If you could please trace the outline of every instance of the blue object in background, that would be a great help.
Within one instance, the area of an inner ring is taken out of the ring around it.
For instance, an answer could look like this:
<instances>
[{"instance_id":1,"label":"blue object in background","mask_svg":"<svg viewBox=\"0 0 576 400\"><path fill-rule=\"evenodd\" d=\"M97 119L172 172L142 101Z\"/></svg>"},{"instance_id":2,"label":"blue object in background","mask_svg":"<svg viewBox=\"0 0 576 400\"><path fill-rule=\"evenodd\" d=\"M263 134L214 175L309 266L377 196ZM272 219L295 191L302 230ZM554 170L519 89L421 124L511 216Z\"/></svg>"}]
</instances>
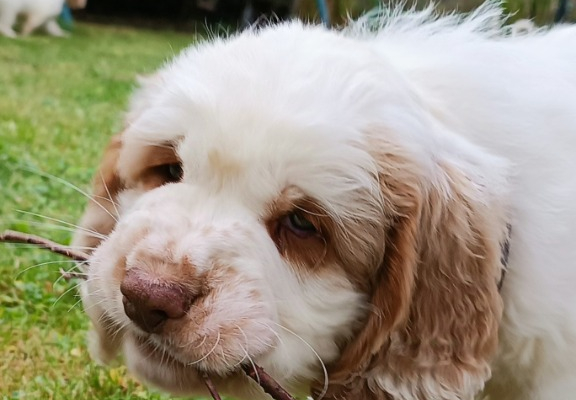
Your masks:
<instances>
[{"instance_id":1,"label":"blue object in background","mask_svg":"<svg viewBox=\"0 0 576 400\"><path fill-rule=\"evenodd\" d=\"M330 17L327 5L326 0L316 0L320 16L321 19L324 24L329 27L330 25Z\"/></svg>"},{"instance_id":2,"label":"blue object in background","mask_svg":"<svg viewBox=\"0 0 576 400\"><path fill-rule=\"evenodd\" d=\"M67 4L65 3L61 12L59 19L63 27L69 30L73 28L74 22L74 21L71 10Z\"/></svg>"}]
</instances>

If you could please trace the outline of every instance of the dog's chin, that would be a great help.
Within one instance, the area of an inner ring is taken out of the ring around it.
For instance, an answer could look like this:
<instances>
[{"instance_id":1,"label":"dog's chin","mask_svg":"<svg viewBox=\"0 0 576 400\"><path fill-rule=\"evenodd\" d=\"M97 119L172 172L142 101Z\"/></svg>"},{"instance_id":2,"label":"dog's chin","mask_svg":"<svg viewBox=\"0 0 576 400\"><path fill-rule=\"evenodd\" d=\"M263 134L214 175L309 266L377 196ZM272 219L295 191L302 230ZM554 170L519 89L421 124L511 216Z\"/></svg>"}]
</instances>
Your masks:
<instances>
[{"instance_id":1,"label":"dog's chin","mask_svg":"<svg viewBox=\"0 0 576 400\"><path fill-rule=\"evenodd\" d=\"M192 373L226 375L231 372L230 368L223 367L219 368L213 365L211 369L207 364L203 363L204 358L193 355L178 349L178 346L168 343L152 335L151 336L144 334L137 333L132 335L132 340L138 353L143 357L147 359L152 363L160 367L171 366L178 368L182 368Z\"/></svg>"},{"instance_id":2,"label":"dog's chin","mask_svg":"<svg viewBox=\"0 0 576 400\"><path fill-rule=\"evenodd\" d=\"M257 392L240 370L240 365L230 366L219 371L205 371L201 362L192 363L187 356L166 346L155 344L150 338L131 333L125 337L124 346L124 353L127 366L131 373L141 380L159 389L175 395L208 395L205 384L204 376L209 376L220 392L234 393L240 391L248 393Z\"/></svg>"},{"instance_id":3,"label":"dog's chin","mask_svg":"<svg viewBox=\"0 0 576 400\"><path fill-rule=\"evenodd\" d=\"M262 359L244 354L241 362L230 364L223 363L220 368L210 368L200 359L192 359L193 355L180 351L177 346L161 343L150 335L144 335L134 329L127 329L124 334L122 348L125 362L129 372L142 382L176 396L203 396L210 398L206 383L206 377L210 378L219 393L229 395L235 398L249 398L253 400L268 400L269 398L258 384L251 380L242 370L242 365L248 365L254 367L254 363L261 365L269 373L273 371L278 374L273 365L266 362L266 358L273 356L272 350L262 354ZM285 381L278 375L283 387L291 392L307 393L310 384L309 380L289 379Z\"/></svg>"},{"instance_id":4,"label":"dog's chin","mask_svg":"<svg viewBox=\"0 0 576 400\"><path fill-rule=\"evenodd\" d=\"M273 342L267 342L266 338L261 339L262 346L258 347L252 346L248 352L246 343L248 339L242 340L238 337L226 338L220 332L202 337L194 335L149 334L132 325L127 330L124 353L136 352L148 363L152 364L157 368L171 369L176 368L182 370L186 376L194 374L228 377L239 371L242 364L248 364L263 357L272 351ZM127 344L130 348L126 348Z\"/></svg>"}]
</instances>

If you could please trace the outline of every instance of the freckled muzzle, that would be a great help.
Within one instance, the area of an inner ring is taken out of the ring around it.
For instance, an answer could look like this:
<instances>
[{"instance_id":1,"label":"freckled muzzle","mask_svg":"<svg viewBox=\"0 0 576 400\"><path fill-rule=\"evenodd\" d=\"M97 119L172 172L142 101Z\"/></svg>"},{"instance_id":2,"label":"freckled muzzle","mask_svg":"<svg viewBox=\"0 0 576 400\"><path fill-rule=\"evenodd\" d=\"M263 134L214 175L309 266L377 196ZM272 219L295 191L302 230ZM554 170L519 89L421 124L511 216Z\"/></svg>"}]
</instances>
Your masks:
<instances>
[{"instance_id":1,"label":"freckled muzzle","mask_svg":"<svg viewBox=\"0 0 576 400\"><path fill-rule=\"evenodd\" d=\"M101 293L101 287L108 287L108 298L119 312L113 316L115 324L124 327L128 335L139 343L131 349L141 355L130 355L141 360L133 364L139 375L150 375L139 372L150 367L150 352L154 352L160 360L175 360L184 367L216 374L227 374L239 368L240 364L251 359L255 361L274 349L279 339L275 329L278 318L263 265L270 266L271 262L262 262L262 248L266 245L257 240L253 243L247 240L248 229L255 233L255 228L240 223L219 224L214 221L192 221L175 226L171 221L156 219L154 211L137 218L138 214L133 215L129 224L123 223L98 250L99 265L114 265L109 271L99 270L103 278L95 281L94 293ZM277 254L270 243L270 254Z\"/></svg>"}]
</instances>

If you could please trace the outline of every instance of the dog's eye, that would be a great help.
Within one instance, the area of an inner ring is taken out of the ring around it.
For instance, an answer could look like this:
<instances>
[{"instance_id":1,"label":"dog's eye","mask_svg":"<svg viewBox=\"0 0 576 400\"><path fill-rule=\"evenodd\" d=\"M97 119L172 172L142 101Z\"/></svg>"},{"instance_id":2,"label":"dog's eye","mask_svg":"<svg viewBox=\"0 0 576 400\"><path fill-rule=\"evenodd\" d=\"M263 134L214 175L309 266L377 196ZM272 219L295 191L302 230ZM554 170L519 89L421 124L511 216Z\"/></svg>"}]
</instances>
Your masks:
<instances>
[{"instance_id":1,"label":"dog's eye","mask_svg":"<svg viewBox=\"0 0 576 400\"><path fill-rule=\"evenodd\" d=\"M167 183L173 183L181 181L183 176L183 169L181 163L173 163L161 165L156 167L157 172L164 178Z\"/></svg>"},{"instance_id":2,"label":"dog's eye","mask_svg":"<svg viewBox=\"0 0 576 400\"><path fill-rule=\"evenodd\" d=\"M303 238L312 236L316 234L317 232L315 225L306 218L300 213L294 212L285 216L282 220L282 225L298 236Z\"/></svg>"}]
</instances>

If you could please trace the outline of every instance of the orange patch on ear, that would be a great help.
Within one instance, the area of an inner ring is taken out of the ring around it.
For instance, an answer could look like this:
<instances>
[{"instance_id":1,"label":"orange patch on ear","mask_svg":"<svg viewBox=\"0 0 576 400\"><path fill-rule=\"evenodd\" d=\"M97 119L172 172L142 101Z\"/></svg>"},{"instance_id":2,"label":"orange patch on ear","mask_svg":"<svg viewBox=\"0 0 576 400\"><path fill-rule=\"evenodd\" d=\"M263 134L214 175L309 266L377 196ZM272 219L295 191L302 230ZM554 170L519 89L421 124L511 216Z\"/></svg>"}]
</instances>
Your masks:
<instances>
[{"instance_id":1,"label":"orange patch on ear","mask_svg":"<svg viewBox=\"0 0 576 400\"><path fill-rule=\"evenodd\" d=\"M409 184L388 181L382 183L384 192L392 189L393 193L385 193L390 198L394 199L397 210L397 216L386 233L384 258L382 264L366 289L369 294L371 310L363 326L356 334L352 341L345 346L339 360L329 367L330 381L331 386L325 398L329 400L335 399L350 400L384 400L393 398L381 391L373 391L368 387L365 374L374 364L376 359L386 352L390 344L390 334L405 323L407 319L415 282L415 267L418 260L418 254L414 245L417 241L418 231L418 214L414 215L421 203L420 198ZM318 385L313 392L318 393Z\"/></svg>"},{"instance_id":2,"label":"orange patch on ear","mask_svg":"<svg viewBox=\"0 0 576 400\"><path fill-rule=\"evenodd\" d=\"M329 367L331 387L325 399L354 400L371 400L392 399L391 393L401 389L416 399L472 398L490 375L489 362L496 350L502 306L496 283L501 268L500 243L507 231L503 209L484 203L481 186L474 183L456 167L447 163L438 164L439 187L425 181L416 161L403 156L401 150L388 143L377 142L371 148L379 164L379 179L383 196L391 209L390 221L381 221L387 227L384 256L376 279L369 292L371 310L363 326L343 349L339 360ZM312 392L319 393L319 383Z\"/></svg>"}]
</instances>

